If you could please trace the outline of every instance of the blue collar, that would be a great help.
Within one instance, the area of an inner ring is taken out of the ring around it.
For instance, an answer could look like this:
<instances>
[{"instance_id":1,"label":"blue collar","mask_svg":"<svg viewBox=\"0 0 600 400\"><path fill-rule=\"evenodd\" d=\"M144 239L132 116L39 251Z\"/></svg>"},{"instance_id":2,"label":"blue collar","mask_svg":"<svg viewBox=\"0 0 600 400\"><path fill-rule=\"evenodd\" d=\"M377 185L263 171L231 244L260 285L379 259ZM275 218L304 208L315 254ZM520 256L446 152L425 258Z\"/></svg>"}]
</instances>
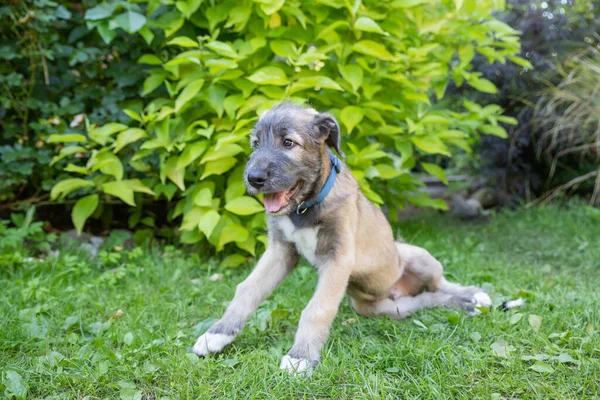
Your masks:
<instances>
[{"instance_id":1,"label":"blue collar","mask_svg":"<svg viewBox=\"0 0 600 400\"><path fill-rule=\"evenodd\" d=\"M337 174L341 172L342 164L340 160L329 150L327 150L329 156L332 164L331 172L320 192L313 198L307 201L301 203L297 206L296 213L299 215L303 214L311 207L323 201L329 193L333 187L336 179Z\"/></svg>"}]
</instances>

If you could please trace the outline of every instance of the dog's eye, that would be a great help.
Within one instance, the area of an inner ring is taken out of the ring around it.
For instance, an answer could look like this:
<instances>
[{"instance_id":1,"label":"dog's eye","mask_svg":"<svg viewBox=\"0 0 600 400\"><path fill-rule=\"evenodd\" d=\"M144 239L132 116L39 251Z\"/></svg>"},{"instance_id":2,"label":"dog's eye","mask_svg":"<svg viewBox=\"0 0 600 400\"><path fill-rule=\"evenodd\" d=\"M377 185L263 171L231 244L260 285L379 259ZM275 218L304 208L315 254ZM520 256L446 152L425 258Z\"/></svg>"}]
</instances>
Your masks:
<instances>
[{"instance_id":1,"label":"dog's eye","mask_svg":"<svg viewBox=\"0 0 600 400\"><path fill-rule=\"evenodd\" d=\"M295 144L296 143L289 139L284 139L283 144L284 147L287 148L292 148Z\"/></svg>"},{"instance_id":2,"label":"dog's eye","mask_svg":"<svg viewBox=\"0 0 600 400\"><path fill-rule=\"evenodd\" d=\"M251 141L251 146L253 149L257 149L256 148L258 145L258 140L255 140Z\"/></svg>"}]
</instances>

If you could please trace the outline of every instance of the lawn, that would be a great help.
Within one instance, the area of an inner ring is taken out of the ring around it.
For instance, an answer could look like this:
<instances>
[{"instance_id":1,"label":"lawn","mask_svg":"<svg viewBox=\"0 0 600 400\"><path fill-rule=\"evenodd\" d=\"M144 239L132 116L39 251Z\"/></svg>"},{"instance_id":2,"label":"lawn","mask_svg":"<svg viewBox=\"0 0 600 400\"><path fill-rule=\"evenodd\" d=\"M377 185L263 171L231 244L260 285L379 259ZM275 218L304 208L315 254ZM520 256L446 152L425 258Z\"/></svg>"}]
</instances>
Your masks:
<instances>
[{"instance_id":1,"label":"lawn","mask_svg":"<svg viewBox=\"0 0 600 400\"><path fill-rule=\"evenodd\" d=\"M402 321L357 317L345 298L318 367L310 379L293 378L278 369L279 360L291 345L300 314L315 287L316 275L308 266L302 266L264 303L235 342L220 355L199 359L189 351L197 336L221 315L237 284L249 273L251 265L225 270L203 256L171 247L104 252L91 261L84 251L61 251L59 256L0 267L0 347L1 393L27 392L27 398L206 399L210 398L249 399L330 398L334 399L425 398L596 398L600 397L600 221L595 210L580 206L499 213L486 222L464 222L445 216L430 214L422 219L402 224L397 230L407 241L426 247L444 263L449 278L462 283L484 285L496 303L523 295L528 303L510 312L495 310L474 318L446 309L424 310ZM208 277L223 272L224 278L213 282Z\"/></svg>"}]
</instances>

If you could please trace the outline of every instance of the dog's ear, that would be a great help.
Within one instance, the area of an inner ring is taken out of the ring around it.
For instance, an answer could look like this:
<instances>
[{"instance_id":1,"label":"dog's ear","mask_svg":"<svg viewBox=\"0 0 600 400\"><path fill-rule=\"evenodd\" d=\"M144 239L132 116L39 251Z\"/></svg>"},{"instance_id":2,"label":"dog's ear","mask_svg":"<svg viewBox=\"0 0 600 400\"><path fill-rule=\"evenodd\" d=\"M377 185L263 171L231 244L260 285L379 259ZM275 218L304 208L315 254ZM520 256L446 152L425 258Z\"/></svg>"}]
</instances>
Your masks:
<instances>
[{"instance_id":1,"label":"dog's ear","mask_svg":"<svg viewBox=\"0 0 600 400\"><path fill-rule=\"evenodd\" d=\"M341 149L341 134L339 125L335 118L331 114L327 113L318 113L316 124L321 138L325 138L325 143L329 146L336 150L336 151L341 157L345 157L345 156Z\"/></svg>"}]
</instances>

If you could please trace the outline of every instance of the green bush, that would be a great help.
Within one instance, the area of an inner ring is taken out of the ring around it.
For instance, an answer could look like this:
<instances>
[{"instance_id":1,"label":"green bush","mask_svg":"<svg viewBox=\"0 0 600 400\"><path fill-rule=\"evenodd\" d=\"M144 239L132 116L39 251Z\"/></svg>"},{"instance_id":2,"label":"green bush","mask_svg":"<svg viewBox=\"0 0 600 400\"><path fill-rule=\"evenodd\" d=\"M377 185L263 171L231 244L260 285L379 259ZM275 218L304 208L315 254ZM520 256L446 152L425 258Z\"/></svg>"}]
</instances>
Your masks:
<instances>
[{"instance_id":1,"label":"green bush","mask_svg":"<svg viewBox=\"0 0 600 400\"><path fill-rule=\"evenodd\" d=\"M14 209L19 204L43 201L61 174L62 162L50 166L55 146L46 142L49 136L83 124L82 116L86 115L97 123L129 119L119 108L138 95L138 88L143 80L143 67L135 62L141 53L139 42L144 43L140 37L122 35L108 47L86 25L83 11L75 4L46 0L1 2L0 11L0 204L0 210L7 208ZM96 4L98 1L89 1L85 4Z\"/></svg>"},{"instance_id":2,"label":"green bush","mask_svg":"<svg viewBox=\"0 0 600 400\"><path fill-rule=\"evenodd\" d=\"M557 85L546 88L537 103L534 115L536 124L535 135L537 156L550 166L549 177L557 187L546 196L546 202L564 191L586 185L591 193L590 205L600 204L600 99L597 95L600 91L600 50L590 47L587 51L578 51L555 68L563 80Z\"/></svg>"},{"instance_id":3,"label":"green bush","mask_svg":"<svg viewBox=\"0 0 600 400\"><path fill-rule=\"evenodd\" d=\"M421 161L430 154L449 156L457 150L468 151L480 134L507 135L499 123L515 123L513 118L502 116L502 109L494 105L482 107L465 99L464 108L452 110L443 101L447 84L467 85L486 93L496 93L496 86L471 69L471 61L477 51L491 62L529 64L516 56L520 49L518 32L491 16L492 10L503 7L502 2L469 0L317 1L258 0L254 1L155 1L103 3L86 11L86 20L107 42L117 35L116 28L145 37L151 49L137 61L148 67L141 95L147 98L145 106L124 110L133 121L131 126L119 123L89 126L87 136L69 133L52 136L49 140L66 144L55 159L62 159L75 153L88 155L84 165L78 157L66 169L80 176L60 182L52 189L52 199L85 195L73 207L73 219L78 230L110 195L134 206L145 198L167 198L170 219L181 217L181 240L189 244L207 239L219 252L227 246L254 254L258 241L265 242L263 209L259 201L244 195L243 163L250 150L247 138L258 114L285 99L332 112L341 123L347 160L365 195L376 203L445 207L442 201L430 199L418 190L420 184L410 173L419 164L425 171L446 180L441 167ZM227 261L233 265L244 259L236 254Z\"/></svg>"}]
</instances>

